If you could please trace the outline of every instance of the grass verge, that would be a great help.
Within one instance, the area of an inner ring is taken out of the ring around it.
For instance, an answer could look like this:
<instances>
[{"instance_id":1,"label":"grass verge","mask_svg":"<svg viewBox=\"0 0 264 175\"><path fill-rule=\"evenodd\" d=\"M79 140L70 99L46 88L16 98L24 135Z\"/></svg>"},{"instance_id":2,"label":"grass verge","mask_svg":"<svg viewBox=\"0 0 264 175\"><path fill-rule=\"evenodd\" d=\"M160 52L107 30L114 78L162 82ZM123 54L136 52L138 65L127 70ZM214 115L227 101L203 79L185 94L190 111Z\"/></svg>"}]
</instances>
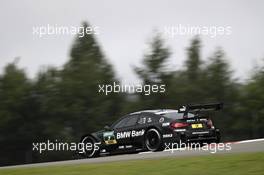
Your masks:
<instances>
[{"instance_id":1,"label":"grass verge","mask_svg":"<svg viewBox=\"0 0 264 175\"><path fill-rule=\"evenodd\" d=\"M245 175L259 175L264 174L264 152L259 153L254 153L232 154L214 155L204 156L190 157L168 158L148 160L141 160L129 161L106 163L73 165L57 166L40 167L24 168L4 169L0 170L0 174L11 175L105 175L109 174L120 175L137 175L139 174L146 175L150 174L155 175L173 175L177 174L186 175L206 175L210 174L217 175Z\"/></svg>"}]
</instances>

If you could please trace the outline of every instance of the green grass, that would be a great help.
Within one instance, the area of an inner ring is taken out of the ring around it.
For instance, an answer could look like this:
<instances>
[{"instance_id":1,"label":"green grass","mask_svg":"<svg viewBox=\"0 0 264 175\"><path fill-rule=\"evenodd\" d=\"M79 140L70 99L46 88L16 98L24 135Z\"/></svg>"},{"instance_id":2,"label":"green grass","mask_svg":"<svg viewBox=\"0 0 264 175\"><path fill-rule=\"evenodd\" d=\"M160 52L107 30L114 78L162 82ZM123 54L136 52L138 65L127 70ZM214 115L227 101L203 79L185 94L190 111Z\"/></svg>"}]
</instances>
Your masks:
<instances>
[{"instance_id":1,"label":"green grass","mask_svg":"<svg viewBox=\"0 0 264 175\"><path fill-rule=\"evenodd\" d=\"M150 174L155 175L178 175L176 174L185 175L206 175L210 174L217 175L241 175L245 174L256 175L264 174L264 152L259 153L230 154L190 157L169 158L161 159L145 160L129 161L106 163L73 165L57 166L40 167L28 168L24 168L4 169L0 170L0 174L7 175L113 175L137 175L139 174L146 175Z\"/></svg>"}]
</instances>

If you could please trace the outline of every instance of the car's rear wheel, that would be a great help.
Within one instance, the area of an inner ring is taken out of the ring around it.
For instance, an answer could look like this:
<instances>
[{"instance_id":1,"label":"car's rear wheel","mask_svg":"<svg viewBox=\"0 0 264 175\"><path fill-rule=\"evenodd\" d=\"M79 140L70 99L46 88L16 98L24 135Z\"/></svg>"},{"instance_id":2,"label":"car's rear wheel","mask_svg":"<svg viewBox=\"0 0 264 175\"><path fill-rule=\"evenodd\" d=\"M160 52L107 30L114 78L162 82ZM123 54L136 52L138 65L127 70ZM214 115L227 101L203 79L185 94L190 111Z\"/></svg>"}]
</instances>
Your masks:
<instances>
[{"instance_id":1,"label":"car's rear wheel","mask_svg":"<svg viewBox=\"0 0 264 175\"><path fill-rule=\"evenodd\" d=\"M155 152L153 151L159 151L163 150L163 143L162 138L160 133L157 129L153 128L152 128L148 130L147 131L145 135L145 148L146 146L147 150Z\"/></svg>"},{"instance_id":2,"label":"car's rear wheel","mask_svg":"<svg viewBox=\"0 0 264 175\"><path fill-rule=\"evenodd\" d=\"M83 145L83 151L84 151L83 155L88 158L96 157L99 156L99 150L98 148L100 147L96 146L96 142L94 138L90 136L84 136L81 141L81 142Z\"/></svg>"}]
</instances>

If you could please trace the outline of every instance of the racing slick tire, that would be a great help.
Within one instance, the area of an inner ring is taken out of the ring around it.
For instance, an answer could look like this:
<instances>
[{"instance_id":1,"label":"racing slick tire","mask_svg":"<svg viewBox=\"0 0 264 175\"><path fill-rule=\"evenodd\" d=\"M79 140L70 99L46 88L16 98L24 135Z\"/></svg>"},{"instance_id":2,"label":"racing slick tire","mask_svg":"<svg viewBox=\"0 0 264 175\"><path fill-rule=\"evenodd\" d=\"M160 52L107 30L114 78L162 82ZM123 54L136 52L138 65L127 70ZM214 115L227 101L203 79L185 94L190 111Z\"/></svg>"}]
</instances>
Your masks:
<instances>
[{"instance_id":1,"label":"racing slick tire","mask_svg":"<svg viewBox=\"0 0 264 175\"><path fill-rule=\"evenodd\" d=\"M145 135L144 144L145 148L149 151L155 152L156 151L160 151L164 150L164 146L162 138L162 136L158 130L154 128L152 128L148 130L147 131Z\"/></svg>"},{"instance_id":2,"label":"racing slick tire","mask_svg":"<svg viewBox=\"0 0 264 175\"><path fill-rule=\"evenodd\" d=\"M100 152L99 148L100 147L96 146L96 140L92 137L88 135L87 136L83 136L81 140L81 143L85 144L83 146L83 151L82 149L83 153L81 155L87 158L89 158L98 157ZM88 150L86 146L87 144L91 145L87 147L89 147L89 148Z\"/></svg>"}]
</instances>

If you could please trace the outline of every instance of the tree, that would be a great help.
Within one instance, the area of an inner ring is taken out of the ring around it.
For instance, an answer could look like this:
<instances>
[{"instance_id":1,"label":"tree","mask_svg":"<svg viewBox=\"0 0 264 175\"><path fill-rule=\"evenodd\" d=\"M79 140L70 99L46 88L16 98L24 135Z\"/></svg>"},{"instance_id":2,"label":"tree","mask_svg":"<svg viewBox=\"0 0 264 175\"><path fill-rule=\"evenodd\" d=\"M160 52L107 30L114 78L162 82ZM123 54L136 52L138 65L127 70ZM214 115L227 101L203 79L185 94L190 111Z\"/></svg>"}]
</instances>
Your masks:
<instances>
[{"instance_id":1,"label":"tree","mask_svg":"<svg viewBox=\"0 0 264 175\"><path fill-rule=\"evenodd\" d=\"M157 34L153 39L150 44L150 51L144 55L143 61L143 65L140 69L140 67L135 67L134 69L136 73L139 77L145 84L152 83L157 83L162 82L163 79L166 74L166 62L170 56L170 53L169 48L164 45L164 41L163 40L159 34Z\"/></svg>"},{"instance_id":2,"label":"tree","mask_svg":"<svg viewBox=\"0 0 264 175\"><path fill-rule=\"evenodd\" d=\"M204 76L201 85L205 91L204 96L205 101L211 101L224 102L224 110L216 114L214 120L216 124L219 128L223 128L222 130L222 134L226 138L230 139L233 131L232 127L239 119L236 118L236 108L238 104L238 100L239 96L238 92L239 90L239 86L236 82L232 77L232 72L228 63L225 59L225 54L221 48L218 48L210 58L208 63L205 68L203 72ZM230 127L226 127L227 124Z\"/></svg>"},{"instance_id":3,"label":"tree","mask_svg":"<svg viewBox=\"0 0 264 175\"><path fill-rule=\"evenodd\" d=\"M204 96L205 90L202 86L203 75L202 64L203 63L200 57L200 53L201 45L200 39L196 36L195 38L191 40L190 46L187 49L187 58L182 69L174 71L172 80L171 81L169 89L168 88L169 94L171 107L174 107L178 105L193 103L200 103L204 100Z\"/></svg>"},{"instance_id":4,"label":"tree","mask_svg":"<svg viewBox=\"0 0 264 175\"><path fill-rule=\"evenodd\" d=\"M166 46L165 45L163 40L159 34L157 34L153 39L150 44L150 50L144 55L142 67L134 67L134 70L139 77L142 82L142 85L156 85L160 87L161 85L165 85L165 89L168 85L171 74L167 71L166 63L168 60L171 54L168 47ZM162 105L165 99L165 93L158 93L156 94L152 93L149 95L145 95L143 92L140 97L140 101L147 107L162 107Z\"/></svg>"},{"instance_id":5,"label":"tree","mask_svg":"<svg viewBox=\"0 0 264 175\"><path fill-rule=\"evenodd\" d=\"M237 124L235 127L236 130L243 128L241 134L248 138L260 138L264 137L263 127L264 121L264 88L263 90L264 84L264 67L262 67L257 69L256 68L255 72L247 84L242 88L241 93L242 94L240 111L239 111L241 115L241 121L238 126Z\"/></svg>"},{"instance_id":6,"label":"tree","mask_svg":"<svg viewBox=\"0 0 264 175\"><path fill-rule=\"evenodd\" d=\"M112 93L108 95L98 92L99 88L99 85L104 85L111 84L114 82L118 83L111 65L108 62L102 52L93 34L86 34L82 37L77 36L70 53L71 58L64 66L62 72L62 80L59 86L60 86L61 98L63 102L64 113L64 117L67 118L65 125L72 130L72 134L75 138L79 138L81 134L86 134L96 130L114 119L119 111L119 106L122 102L122 95ZM86 22L83 25L84 28L90 27Z\"/></svg>"},{"instance_id":7,"label":"tree","mask_svg":"<svg viewBox=\"0 0 264 175\"><path fill-rule=\"evenodd\" d=\"M201 43L199 38L197 37L195 37L191 42L191 44L189 48L187 48L187 60L185 61L185 65L186 69L185 73L188 78L191 82L194 82L199 79L199 76L201 72L201 66L202 62L200 57L200 53Z\"/></svg>"},{"instance_id":8,"label":"tree","mask_svg":"<svg viewBox=\"0 0 264 175\"><path fill-rule=\"evenodd\" d=\"M225 59L225 55L222 49L217 49L213 55L213 56L209 58L209 63L206 67L204 71L205 79L206 82L204 83L208 96L207 95L208 100L213 99L211 100L224 101L228 98L230 97L230 95L234 93L233 88L232 72L229 65Z\"/></svg>"},{"instance_id":9,"label":"tree","mask_svg":"<svg viewBox=\"0 0 264 175\"><path fill-rule=\"evenodd\" d=\"M61 98L63 95L61 91L59 86L61 82L61 72L55 68L51 67L47 67L49 68L44 69L38 73L37 79L34 83L34 87L32 91L34 102L33 102L37 107L37 115L39 119L39 122L41 126L41 133L39 133L39 137L40 141L44 141L48 139L59 139L57 138L69 139L71 138L69 134L65 134L67 128L65 128L64 123L65 121L63 103L64 103Z\"/></svg>"},{"instance_id":10,"label":"tree","mask_svg":"<svg viewBox=\"0 0 264 175\"><path fill-rule=\"evenodd\" d=\"M15 63L11 63L6 66L3 74L0 78L0 140L1 164L12 164L25 161L30 160L31 156L31 149L32 141L35 136L35 133L31 131L36 131L35 119L32 112L31 99L30 93L32 85L26 76L23 70L18 68Z\"/></svg>"}]
</instances>

